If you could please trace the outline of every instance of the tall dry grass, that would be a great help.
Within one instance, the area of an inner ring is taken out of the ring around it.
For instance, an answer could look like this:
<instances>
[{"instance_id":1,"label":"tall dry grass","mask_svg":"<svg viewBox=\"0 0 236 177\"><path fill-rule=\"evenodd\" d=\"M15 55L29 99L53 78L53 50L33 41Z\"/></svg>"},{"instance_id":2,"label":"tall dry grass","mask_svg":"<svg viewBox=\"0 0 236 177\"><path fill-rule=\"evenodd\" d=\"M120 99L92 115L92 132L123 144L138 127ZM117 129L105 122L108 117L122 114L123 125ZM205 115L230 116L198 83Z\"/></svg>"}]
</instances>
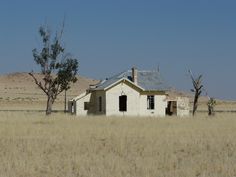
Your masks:
<instances>
[{"instance_id":1,"label":"tall dry grass","mask_svg":"<svg viewBox=\"0 0 236 177\"><path fill-rule=\"evenodd\" d=\"M195 118L130 118L124 117L120 118L116 117L109 118L101 117L91 117L77 118L72 116L56 114L49 118L45 118L43 113L34 113L0 112L0 176L5 177L82 177L174 177L212 176L227 177L236 176L236 120L234 114L220 114L213 118L209 118L203 115Z\"/></svg>"}]
</instances>

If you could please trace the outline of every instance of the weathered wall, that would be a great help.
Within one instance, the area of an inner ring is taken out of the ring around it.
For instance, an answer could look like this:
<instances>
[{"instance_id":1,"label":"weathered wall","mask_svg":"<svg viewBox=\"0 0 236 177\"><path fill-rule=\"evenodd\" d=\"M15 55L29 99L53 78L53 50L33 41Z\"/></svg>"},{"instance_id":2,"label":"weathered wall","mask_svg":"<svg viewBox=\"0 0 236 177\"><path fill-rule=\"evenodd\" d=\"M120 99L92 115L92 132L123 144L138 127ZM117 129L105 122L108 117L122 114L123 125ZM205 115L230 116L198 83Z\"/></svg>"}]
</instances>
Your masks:
<instances>
[{"instance_id":1,"label":"weathered wall","mask_svg":"<svg viewBox=\"0 0 236 177\"><path fill-rule=\"evenodd\" d=\"M189 114L189 98L185 97L177 97L177 116L188 116Z\"/></svg>"},{"instance_id":2,"label":"weathered wall","mask_svg":"<svg viewBox=\"0 0 236 177\"><path fill-rule=\"evenodd\" d=\"M89 93L82 97L77 99L76 102L76 115L85 115L94 114L98 115L101 114L105 114L106 107L105 104L106 104L105 93L104 91L96 91ZM102 109L100 112L99 107L99 97L103 98L102 99ZM85 110L84 107L85 102L89 102L88 109L89 110Z\"/></svg>"},{"instance_id":3,"label":"weathered wall","mask_svg":"<svg viewBox=\"0 0 236 177\"><path fill-rule=\"evenodd\" d=\"M92 102L94 103L93 108L91 111L91 114L102 115L100 114L105 114L106 112L106 96L105 91L94 91L93 93L93 97ZM102 108L100 112L99 107L99 97L103 98L102 99L102 103L101 107L102 105L101 109Z\"/></svg>"},{"instance_id":4,"label":"weathered wall","mask_svg":"<svg viewBox=\"0 0 236 177\"><path fill-rule=\"evenodd\" d=\"M156 109L152 110L147 109L147 95L141 95L140 98L140 111L139 111L141 116L165 116L165 111L167 104L166 99L165 101L166 97L165 95L153 95L155 96L154 100L155 98L155 104L154 108ZM151 93L150 95L152 95Z\"/></svg>"},{"instance_id":5,"label":"weathered wall","mask_svg":"<svg viewBox=\"0 0 236 177\"><path fill-rule=\"evenodd\" d=\"M79 99L75 101L75 109L76 115L80 115L84 116L88 114L88 110L84 110L84 102L90 102L91 98L91 93L89 93Z\"/></svg>"}]
</instances>

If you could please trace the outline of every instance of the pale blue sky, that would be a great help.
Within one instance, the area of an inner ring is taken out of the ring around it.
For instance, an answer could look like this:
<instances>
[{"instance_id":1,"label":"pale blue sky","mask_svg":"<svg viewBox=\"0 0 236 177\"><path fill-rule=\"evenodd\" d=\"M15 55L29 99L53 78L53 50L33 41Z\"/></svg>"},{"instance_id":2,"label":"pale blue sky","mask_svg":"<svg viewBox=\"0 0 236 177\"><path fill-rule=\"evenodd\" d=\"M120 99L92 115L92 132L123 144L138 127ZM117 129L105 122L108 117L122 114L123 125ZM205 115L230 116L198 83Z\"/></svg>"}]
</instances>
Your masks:
<instances>
[{"instance_id":1,"label":"pale blue sky","mask_svg":"<svg viewBox=\"0 0 236 177\"><path fill-rule=\"evenodd\" d=\"M236 99L236 81L235 77L236 55L236 0L49 0L1 0L0 3L0 65L0 74L12 72L38 70L32 56L32 49L40 46L40 39L38 35L38 27L47 21L52 31L59 29L64 16L66 14L66 21L64 37L64 44L68 52L79 60L79 74L85 76L98 79L102 79L135 66L139 69L145 70L156 69L159 64L163 76L168 83L179 89L188 90L191 88L191 82L188 75L187 70L190 69L195 73L199 73L203 74L204 83L209 95L219 98L232 99Z\"/></svg>"}]
</instances>

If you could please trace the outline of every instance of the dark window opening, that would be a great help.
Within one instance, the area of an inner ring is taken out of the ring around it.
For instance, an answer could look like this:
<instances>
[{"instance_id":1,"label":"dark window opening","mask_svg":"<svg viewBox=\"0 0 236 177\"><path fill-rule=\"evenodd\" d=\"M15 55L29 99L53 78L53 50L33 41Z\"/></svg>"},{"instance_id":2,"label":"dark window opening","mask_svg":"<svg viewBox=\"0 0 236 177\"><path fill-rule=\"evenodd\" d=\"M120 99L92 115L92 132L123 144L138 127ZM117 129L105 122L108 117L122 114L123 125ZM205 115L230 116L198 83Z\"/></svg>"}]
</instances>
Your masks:
<instances>
[{"instance_id":1,"label":"dark window opening","mask_svg":"<svg viewBox=\"0 0 236 177\"><path fill-rule=\"evenodd\" d=\"M89 108L89 102L84 102L84 110L88 110Z\"/></svg>"},{"instance_id":2,"label":"dark window opening","mask_svg":"<svg viewBox=\"0 0 236 177\"><path fill-rule=\"evenodd\" d=\"M166 111L166 115L172 116L173 115L177 115L177 102L175 101L168 101Z\"/></svg>"},{"instance_id":3,"label":"dark window opening","mask_svg":"<svg viewBox=\"0 0 236 177\"><path fill-rule=\"evenodd\" d=\"M127 112L127 96L125 95L121 95L123 96L119 96L119 111L125 112L126 110Z\"/></svg>"},{"instance_id":4,"label":"dark window opening","mask_svg":"<svg viewBox=\"0 0 236 177\"><path fill-rule=\"evenodd\" d=\"M153 110L154 108L155 110L155 106L154 95L148 95L147 98L147 109Z\"/></svg>"},{"instance_id":5,"label":"dark window opening","mask_svg":"<svg viewBox=\"0 0 236 177\"><path fill-rule=\"evenodd\" d=\"M102 112L102 97L100 95L99 100L99 112Z\"/></svg>"}]
</instances>

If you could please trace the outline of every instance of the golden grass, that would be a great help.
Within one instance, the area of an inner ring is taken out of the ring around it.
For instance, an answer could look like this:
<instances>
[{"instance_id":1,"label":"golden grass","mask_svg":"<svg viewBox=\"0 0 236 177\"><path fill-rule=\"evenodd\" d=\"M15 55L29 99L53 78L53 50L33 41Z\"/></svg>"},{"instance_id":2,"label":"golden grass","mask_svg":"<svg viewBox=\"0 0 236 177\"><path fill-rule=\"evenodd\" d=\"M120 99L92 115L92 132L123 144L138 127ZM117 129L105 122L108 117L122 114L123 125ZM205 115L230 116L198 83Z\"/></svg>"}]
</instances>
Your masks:
<instances>
[{"instance_id":1,"label":"golden grass","mask_svg":"<svg viewBox=\"0 0 236 177\"><path fill-rule=\"evenodd\" d=\"M80 118L68 115L59 114L55 114L49 118L45 118L44 113L2 112L0 112L0 176L9 177L76 177L159 177L177 177L210 176L229 177L236 176L236 121L234 114L218 114L213 118L202 115L192 118L143 118L111 117L107 118L103 117L86 117Z\"/></svg>"},{"instance_id":2,"label":"golden grass","mask_svg":"<svg viewBox=\"0 0 236 177\"><path fill-rule=\"evenodd\" d=\"M216 100L216 104L215 109L217 111L236 111L236 102L234 101L230 101ZM203 102L199 102L198 110L202 111L206 111L208 110L207 101L201 101ZM193 106L191 102L190 107L191 111L192 110L192 106Z\"/></svg>"}]
</instances>

